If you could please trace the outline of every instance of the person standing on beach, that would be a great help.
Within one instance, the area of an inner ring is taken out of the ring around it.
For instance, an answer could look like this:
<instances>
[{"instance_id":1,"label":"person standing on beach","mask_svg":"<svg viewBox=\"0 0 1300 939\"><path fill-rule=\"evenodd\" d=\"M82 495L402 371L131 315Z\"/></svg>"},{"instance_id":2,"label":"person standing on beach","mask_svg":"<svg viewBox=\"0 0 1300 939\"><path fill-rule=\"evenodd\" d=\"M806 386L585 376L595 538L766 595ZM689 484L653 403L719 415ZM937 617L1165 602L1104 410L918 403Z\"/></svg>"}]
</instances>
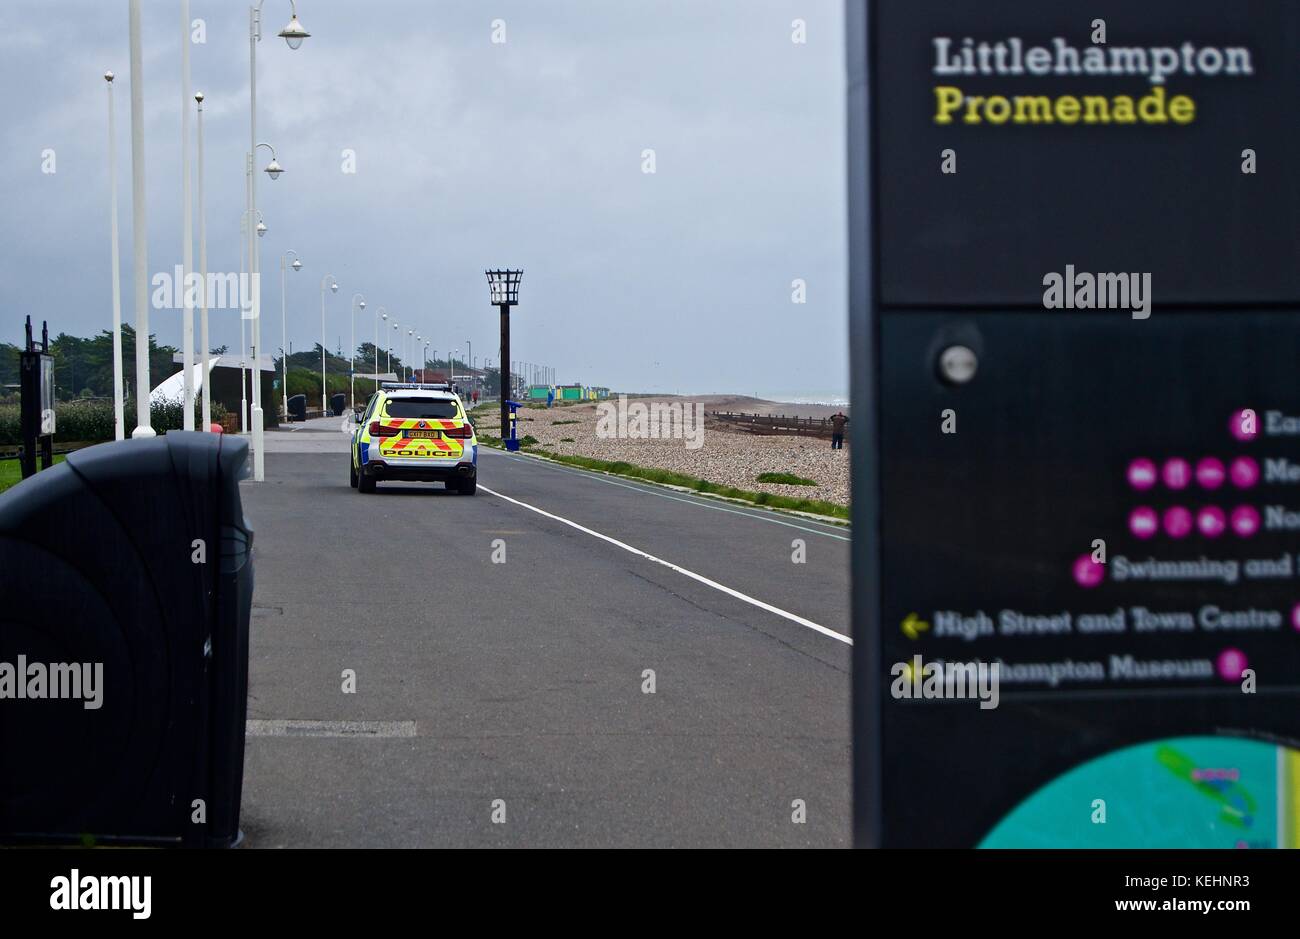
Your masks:
<instances>
[{"instance_id":1,"label":"person standing on beach","mask_svg":"<svg viewBox=\"0 0 1300 939\"><path fill-rule=\"evenodd\" d=\"M843 441L845 425L848 423L849 419L842 411L833 415L830 419L832 426L832 449L843 449Z\"/></svg>"}]
</instances>

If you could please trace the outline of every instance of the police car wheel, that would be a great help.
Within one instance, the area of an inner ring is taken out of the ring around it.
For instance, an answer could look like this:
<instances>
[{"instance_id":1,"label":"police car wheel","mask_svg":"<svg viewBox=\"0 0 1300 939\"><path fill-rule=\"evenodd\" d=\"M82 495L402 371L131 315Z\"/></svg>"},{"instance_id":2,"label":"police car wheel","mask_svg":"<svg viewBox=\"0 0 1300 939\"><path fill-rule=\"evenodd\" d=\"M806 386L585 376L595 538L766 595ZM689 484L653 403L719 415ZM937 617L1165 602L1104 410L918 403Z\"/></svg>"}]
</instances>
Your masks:
<instances>
[{"instance_id":1,"label":"police car wheel","mask_svg":"<svg viewBox=\"0 0 1300 939\"><path fill-rule=\"evenodd\" d=\"M476 476L466 480L458 481L457 488L458 493L464 495L474 495L476 492Z\"/></svg>"},{"instance_id":2,"label":"police car wheel","mask_svg":"<svg viewBox=\"0 0 1300 939\"><path fill-rule=\"evenodd\" d=\"M376 492L376 478L362 474L358 478L358 492L365 494Z\"/></svg>"},{"instance_id":3,"label":"police car wheel","mask_svg":"<svg viewBox=\"0 0 1300 939\"><path fill-rule=\"evenodd\" d=\"M350 457L349 463L350 475L350 486L355 489L358 488L358 477L355 466L352 462L351 455Z\"/></svg>"}]
</instances>

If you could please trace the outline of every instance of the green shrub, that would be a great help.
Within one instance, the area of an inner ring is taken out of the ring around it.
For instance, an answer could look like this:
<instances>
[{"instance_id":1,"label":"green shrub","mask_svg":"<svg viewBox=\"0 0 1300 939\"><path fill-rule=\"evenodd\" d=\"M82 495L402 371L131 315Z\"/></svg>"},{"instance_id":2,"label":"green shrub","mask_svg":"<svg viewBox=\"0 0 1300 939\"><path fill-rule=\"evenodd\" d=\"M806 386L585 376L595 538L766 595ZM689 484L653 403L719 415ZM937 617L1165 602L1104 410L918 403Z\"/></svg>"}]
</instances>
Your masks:
<instances>
[{"instance_id":1,"label":"green shrub","mask_svg":"<svg viewBox=\"0 0 1300 939\"><path fill-rule=\"evenodd\" d=\"M765 472L757 476L756 480L761 483L780 484L802 486L814 486L819 485L814 481L788 473L778 472Z\"/></svg>"},{"instance_id":2,"label":"green shrub","mask_svg":"<svg viewBox=\"0 0 1300 939\"><path fill-rule=\"evenodd\" d=\"M0 405L0 445L14 445L21 444L20 414L18 405Z\"/></svg>"},{"instance_id":3,"label":"green shrub","mask_svg":"<svg viewBox=\"0 0 1300 939\"><path fill-rule=\"evenodd\" d=\"M113 401L104 399L63 401L56 404L56 446L61 442L95 443L113 440L115 435ZM151 425L158 434L181 429L183 425L183 406L178 402L154 403L151 408ZM20 410L17 405L0 405L0 445L16 446L22 444ZM127 436L135 426L136 407L134 399L128 399L123 410ZM213 422L219 422L227 412L218 402L211 402ZM202 417L201 400L195 400L196 427L201 427ZM268 419L278 412L278 393L272 407L268 408Z\"/></svg>"},{"instance_id":4,"label":"green shrub","mask_svg":"<svg viewBox=\"0 0 1300 939\"><path fill-rule=\"evenodd\" d=\"M299 394L306 395L308 409L316 410L321 408L321 377L319 372L290 367L287 379L287 392L290 397ZM342 374L327 373L326 378L327 395L331 396L337 393L350 394L350 380L348 375ZM374 382L366 381L357 381L357 399L359 403L368 398ZM367 389L365 399L361 396L363 384Z\"/></svg>"}]
</instances>

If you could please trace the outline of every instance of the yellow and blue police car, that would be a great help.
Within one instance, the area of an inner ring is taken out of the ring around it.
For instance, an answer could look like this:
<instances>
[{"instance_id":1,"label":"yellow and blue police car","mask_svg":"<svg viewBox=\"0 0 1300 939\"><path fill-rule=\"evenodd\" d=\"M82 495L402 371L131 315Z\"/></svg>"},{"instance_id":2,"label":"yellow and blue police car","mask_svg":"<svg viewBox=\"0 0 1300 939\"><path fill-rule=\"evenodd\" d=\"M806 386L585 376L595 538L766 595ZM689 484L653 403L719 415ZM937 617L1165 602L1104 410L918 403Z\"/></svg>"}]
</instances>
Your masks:
<instances>
[{"instance_id":1,"label":"yellow and blue police car","mask_svg":"<svg viewBox=\"0 0 1300 939\"><path fill-rule=\"evenodd\" d=\"M471 496L476 490L477 438L459 397L445 384L385 383L371 398L352 433L350 452L350 482L360 493L372 493L380 480L445 482L447 489Z\"/></svg>"}]
</instances>

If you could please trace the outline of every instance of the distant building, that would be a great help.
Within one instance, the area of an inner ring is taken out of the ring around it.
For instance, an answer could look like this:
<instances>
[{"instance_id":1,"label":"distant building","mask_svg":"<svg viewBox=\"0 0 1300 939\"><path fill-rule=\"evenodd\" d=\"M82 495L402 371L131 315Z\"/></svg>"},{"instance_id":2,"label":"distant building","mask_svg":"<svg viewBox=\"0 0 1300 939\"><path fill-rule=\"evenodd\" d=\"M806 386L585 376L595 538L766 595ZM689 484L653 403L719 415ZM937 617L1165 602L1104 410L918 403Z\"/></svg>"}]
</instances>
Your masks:
<instances>
[{"instance_id":1,"label":"distant building","mask_svg":"<svg viewBox=\"0 0 1300 939\"><path fill-rule=\"evenodd\" d=\"M252 401L253 361L251 357L242 358L236 354L209 357L211 384L209 392L210 400L219 404L232 414L239 416L242 404L246 403L251 413ZM265 427L279 426L280 414L279 402L278 374L269 355L258 356ZM150 400L154 403L166 400L178 401L183 398L183 369L163 381L151 391ZM202 359L192 365L193 394L200 401L204 382ZM174 363L181 364L184 358L178 353L173 356Z\"/></svg>"},{"instance_id":2,"label":"distant building","mask_svg":"<svg viewBox=\"0 0 1300 939\"><path fill-rule=\"evenodd\" d=\"M486 378L486 372L482 369L471 367L459 361L455 363L454 376L456 381L465 384L480 383Z\"/></svg>"}]
</instances>

